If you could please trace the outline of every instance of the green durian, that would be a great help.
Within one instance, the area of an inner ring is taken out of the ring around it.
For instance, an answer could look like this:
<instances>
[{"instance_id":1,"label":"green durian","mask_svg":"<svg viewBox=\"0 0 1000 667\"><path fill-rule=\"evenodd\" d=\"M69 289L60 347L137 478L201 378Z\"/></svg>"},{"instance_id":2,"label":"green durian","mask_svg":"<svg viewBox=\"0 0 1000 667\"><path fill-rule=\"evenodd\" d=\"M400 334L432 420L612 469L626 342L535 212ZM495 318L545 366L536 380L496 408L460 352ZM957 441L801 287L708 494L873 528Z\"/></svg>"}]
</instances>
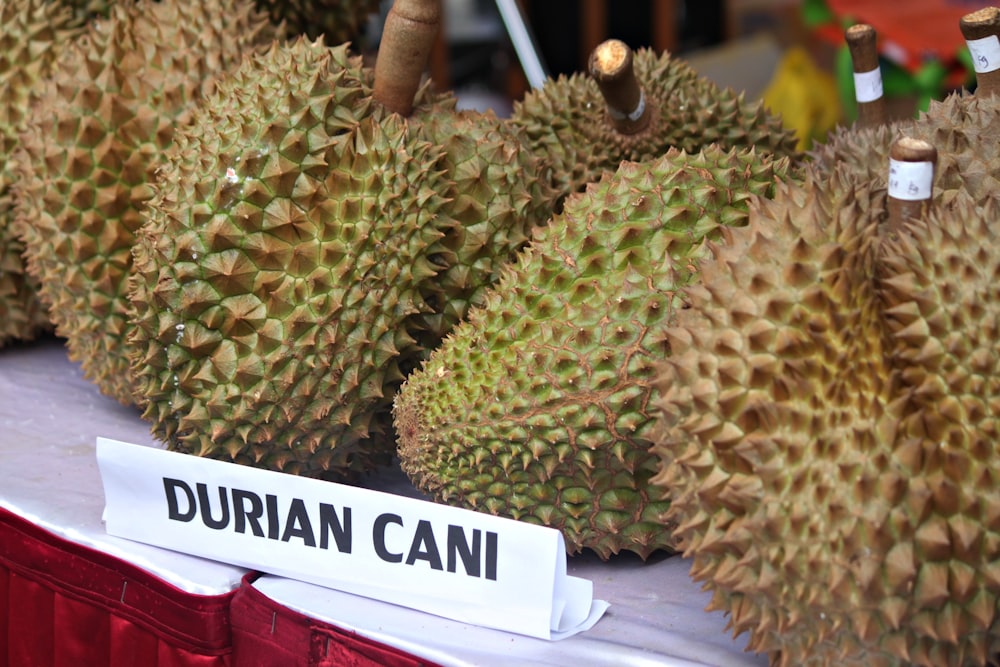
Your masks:
<instances>
[{"instance_id":1,"label":"green durian","mask_svg":"<svg viewBox=\"0 0 1000 667\"><path fill-rule=\"evenodd\" d=\"M0 5L0 23L3 27L3 36L0 48L0 98L5 102L0 107L0 346L15 340L31 339L40 333L52 329L48 314L38 294L38 286L28 275L22 258L23 244L14 232L12 189L15 176L13 156L30 110L31 96L48 76L60 50L80 33L81 29L68 9L57 3L40 0L4 0Z\"/></svg>"},{"instance_id":2,"label":"green durian","mask_svg":"<svg viewBox=\"0 0 1000 667\"><path fill-rule=\"evenodd\" d=\"M611 116L614 109L605 100L601 87L593 75L581 73L547 80L542 87L528 92L523 99L516 102L509 122L522 129L527 137L526 148L550 160L554 166L558 189L564 194L582 190L586 183L597 180L603 171L614 171L622 160L639 161L659 157L672 147L691 153L716 142L726 148L756 146L761 153L772 153L778 156L796 156L796 136L757 102L749 102L733 91L722 89L698 74L685 62L667 53L658 54L650 49L639 49L633 55L623 43L612 40L599 46L592 60L603 50L611 50L613 62L622 61L615 73L632 73L640 89L645 121L638 125L626 122L621 130Z\"/></svg>"},{"instance_id":3,"label":"green durian","mask_svg":"<svg viewBox=\"0 0 1000 667\"><path fill-rule=\"evenodd\" d=\"M126 289L134 236L141 223L141 210L152 195L152 184L162 152L168 147L177 128L189 121L193 105L212 89L214 78L258 43L272 39L268 22L250 6L237 0L211 0L199 3L142 1L115 3L107 20L93 20L79 39L63 50L42 90L34 113L26 123L17 160L15 231L23 241L28 270L40 283L40 291L59 335L66 338L70 355L103 392L128 405L135 401L125 344L130 318Z\"/></svg>"},{"instance_id":4,"label":"green durian","mask_svg":"<svg viewBox=\"0 0 1000 667\"><path fill-rule=\"evenodd\" d=\"M656 160L623 163L619 170L567 199L564 210L538 231L516 260L502 271L499 282L418 371L410 374L395 400L394 411L401 465L417 487L439 501L561 529L570 553L590 548L604 558L625 549L643 557L673 544L669 528L662 520L668 506L662 491L648 484L658 461L650 454L654 366L670 350L659 331L683 306L678 290L694 278L693 262L703 251L705 238L718 238L725 226L745 224L748 200L755 194L767 195L790 168L787 158L777 161L751 150L725 152L716 145L692 156L675 150Z\"/></svg>"},{"instance_id":5,"label":"green durian","mask_svg":"<svg viewBox=\"0 0 1000 667\"><path fill-rule=\"evenodd\" d=\"M394 444L389 413L392 397L404 376L480 296L482 284L499 272L498 265L526 240L528 227L545 220L553 206L544 165L520 150L516 136L493 116L455 112L453 95L431 95L426 85L417 89L407 117L385 108L376 95L377 74L340 48L299 40L246 60L199 109L190 130L180 131L167 160L135 252L136 277L131 294L136 313L133 366L154 434L177 450L300 474L348 478L389 461Z\"/></svg>"}]
</instances>

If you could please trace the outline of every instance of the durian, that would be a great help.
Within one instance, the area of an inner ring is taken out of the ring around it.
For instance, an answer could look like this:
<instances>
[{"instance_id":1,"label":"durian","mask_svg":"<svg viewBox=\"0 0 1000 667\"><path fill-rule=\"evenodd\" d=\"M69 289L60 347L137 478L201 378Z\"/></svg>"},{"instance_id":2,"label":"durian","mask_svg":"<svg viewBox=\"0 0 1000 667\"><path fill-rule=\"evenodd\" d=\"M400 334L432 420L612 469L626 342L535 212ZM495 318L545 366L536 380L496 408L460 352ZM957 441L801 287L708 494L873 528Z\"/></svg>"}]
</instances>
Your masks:
<instances>
[{"instance_id":1,"label":"durian","mask_svg":"<svg viewBox=\"0 0 1000 667\"><path fill-rule=\"evenodd\" d=\"M29 339L51 328L49 318L38 294L38 285L28 277L22 257L23 245L14 232L12 190L14 178L13 155L29 111L31 95L48 76L60 50L81 31L70 11L58 3L41 0L4 0L0 5L0 23L3 27L3 38L0 47L0 97L4 102L0 107L0 346L14 340Z\"/></svg>"},{"instance_id":2,"label":"durian","mask_svg":"<svg viewBox=\"0 0 1000 667\"><path fill-rule=\"evenodd\" d=\"M636 161L659 157L672 147L692 153L715 142L726 148L757 146L759 151L784 156L796 156L796 136L757 102L750 102L731 90L723 90L694 71L687 63L669 54L642 48L634 52L619 40L610 40L598 46L591 57L591 71L547 80L541 88L531 91L515 104L510 122L526 132L526 148L553 161L557 187L563 194L582 190L587 183L598 179L603 171L614 171L621 160Z\"/></svg>"},{"instance_id":3,"label":"durian","mask_svg":"<svg viewBox=\"0 0 1000 667\"><path fill-rule=\"evenodd\" d=\"M693 262L702 252L705 238L717 238L724 226L745 224L748 199L771 192L774 180L788 174L789 164L749 150L726 152L716 145L692 156L673 149L656 161L623 163L619 170L567 199L564 210L538 231L516 261L503 270L498 284L418 370L409 376L395 400L394 415L401 465L417 487L439 501L561 529L570 553L590 548L604 558L625 549L643 557L671 546L671 535L662 518L668 507L661 491L647 483L656 470L656 459L650 455L654 366L670 350L659 331L683 306L677 291L694 278Z\"/></svg>"},{"instance_id":4,"label":"durian","mask_svg":"<svg viewBox=\"0 0 1000 667\"><path fill-rule=\"evenodd\" d=\"M729 613L734 634L750 633L749 649L769 654L773 665L982 665L994 661L1000 650L1000 626L996 619L1000 588L993 571L1000 556L997 484L992 470L997 419L995 388L999 304L994 296L1000 264L996 235L1000 208L981 166L998 159L988 100L955 95L910 124L888 150L896 173L858 177L867 158L809 168L805 185L783 184L771 200L758 200L751 206L749 226L736 230L699 265L702 280L685 291L691 304L665 332L673 349L657 381L662 412L654 450L663 466L653 482L666 490L679 547L691 560L691 575L713 592L710 608ZM941 138L937 151L940 175L928 200L929 184L918 185L912 211L901 208L900 143L927 168L934 150L918 136ZM946 127L941 118L962 119Z\"/></svg>"},{"instance_id":5,"label":"durian","mask_svg":"<svg viewBox=\"0 0 1000 667\"><path fill-rule=\"evenodd\" d=\"M517 137L494 116L454 111L454 96L430 94L416 66L398 82L383 70L366 68L345 49L300 40L246 60L199 109L190 130L180 131L167 160L135 251L136 278L130 295L137 314L133 365L153 433L177 450L300 474L347 478L389 461L393 451L390 410L392 396L404 376L466 311L533 226L545 221L554 201L544 164L521 150Z\"/></svg>"},{"instance_id":6,"label":"durian","mask_svg":"<svg viewBox=\"0 0 1000 667\"><path fill-rule=\"evenodd\" d=\"M92 21L79 39L61 52L23 134L17 164L15 230L24 243L28 270L41 283L40 292L59 334L66 338L71 358L80 362L85 374L106 394L128 405L135 401L124 340L130 326L126 287L135 232L141 224L141 210L152 194L151 184L162 152L170 143L177 128L187 123L193 104L212 88L214 78L259 41L270 40L269 23L249 5L235 0L211 0L199 3L142 1L114 4L109 19Z\"/></svg>"}]
</instances>

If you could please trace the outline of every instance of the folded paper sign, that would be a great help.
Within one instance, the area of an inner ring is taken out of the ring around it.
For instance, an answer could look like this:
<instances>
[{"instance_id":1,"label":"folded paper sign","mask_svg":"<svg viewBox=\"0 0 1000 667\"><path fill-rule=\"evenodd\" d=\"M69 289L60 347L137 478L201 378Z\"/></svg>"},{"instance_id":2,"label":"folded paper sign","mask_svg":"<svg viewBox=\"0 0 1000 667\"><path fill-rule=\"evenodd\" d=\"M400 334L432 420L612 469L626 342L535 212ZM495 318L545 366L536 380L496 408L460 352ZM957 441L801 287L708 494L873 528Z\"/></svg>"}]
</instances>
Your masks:
<instances>
[{"instance_id":1,"label":"folded paper sign","mask_svg":"<svg viewBox=\"0 0 1000 667\"><path fill-rule=\"evenodd\" d=\"M543 639L561 639L593 627L609 604L594 599L591 581L567 575L564 540L558 530L388 493L253 468L98 437L97 456L106 498L104 518L108 534L392 603L467 623Z\"/></svg>"}]
</instances>

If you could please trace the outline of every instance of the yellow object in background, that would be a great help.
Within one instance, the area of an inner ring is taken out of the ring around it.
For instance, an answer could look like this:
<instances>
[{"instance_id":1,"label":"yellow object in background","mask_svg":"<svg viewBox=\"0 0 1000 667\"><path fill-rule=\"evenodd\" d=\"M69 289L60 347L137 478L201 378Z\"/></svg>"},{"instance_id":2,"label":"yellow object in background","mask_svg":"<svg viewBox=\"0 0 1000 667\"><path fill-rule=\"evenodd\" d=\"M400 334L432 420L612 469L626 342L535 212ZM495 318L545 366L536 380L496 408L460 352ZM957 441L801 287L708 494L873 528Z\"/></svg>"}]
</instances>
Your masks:
<instances>
[{"instance_id":1,"label":"yellow object in background","mask_svg":"<svg viewBox=\"0 0 1000 667\"><path fill-rule=\"evenodd\" d=\"M805 49L796 46L788 49L782 57L769 84L763 94L763 103L774 113L780 115L786 127L795 131L798 138L798 149L808 150L815 141L823 141L829 132L841 122L843 115L837 86L834 77L818 67Z\"/></svg>"}]
</instances>

